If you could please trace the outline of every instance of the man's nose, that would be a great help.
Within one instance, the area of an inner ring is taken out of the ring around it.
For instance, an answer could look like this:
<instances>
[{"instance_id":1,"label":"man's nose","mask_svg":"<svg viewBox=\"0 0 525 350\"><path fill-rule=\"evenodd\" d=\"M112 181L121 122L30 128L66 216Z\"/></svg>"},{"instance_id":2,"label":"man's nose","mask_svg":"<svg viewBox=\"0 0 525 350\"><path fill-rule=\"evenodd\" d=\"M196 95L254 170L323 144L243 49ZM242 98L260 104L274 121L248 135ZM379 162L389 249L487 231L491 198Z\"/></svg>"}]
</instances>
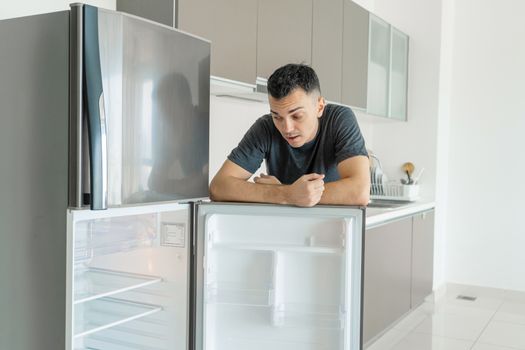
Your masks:
<instances>
[{"instance_id":1,"label":"man's nose","mask_svg":"<svg viewBox=\"0 0 525 350\"><path fill-rule=\"evenodd\" d=\"M294 125L293 121L289 119L285 119L284 124L284 131L288 133L294 130Z\"/></svg>"}]
</instances>

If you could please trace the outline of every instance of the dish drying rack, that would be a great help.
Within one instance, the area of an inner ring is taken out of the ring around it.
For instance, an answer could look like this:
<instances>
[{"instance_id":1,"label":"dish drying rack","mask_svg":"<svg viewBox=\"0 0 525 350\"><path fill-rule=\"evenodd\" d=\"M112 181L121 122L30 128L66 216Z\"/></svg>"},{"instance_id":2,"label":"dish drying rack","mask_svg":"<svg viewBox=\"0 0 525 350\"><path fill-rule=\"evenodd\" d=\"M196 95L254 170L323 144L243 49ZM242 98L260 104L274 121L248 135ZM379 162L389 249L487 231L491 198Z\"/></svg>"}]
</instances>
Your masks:
<instances>
[{"instance_id":1,"label":"dish drying rack","mask_svg":"<svg viewBox=\"0 0 525 350\"><path fill-rule=\"evenodd\" d=\"M388 181L382 170L381 162L379 160L375 155L370 152L369 153L371 164L370 170L371 180L370 198L373 199L400 201L414 201L419 199L419 185L410 184L412 185L399 184L397 181Z\"/></svg>"},{"instance_id":2,"label":"dish drying rack","mask_svg":"<svg viewBox=\"0 0 525 350\"><path fill-rule=\"evenodd\" d=\"M371 182L371 191L370 198L373 199L391 200L398 201L414 201L419 199L419 185L407 185L399 184L393 181L389 181L385 182Z\"/></svg>"}]
</instances>

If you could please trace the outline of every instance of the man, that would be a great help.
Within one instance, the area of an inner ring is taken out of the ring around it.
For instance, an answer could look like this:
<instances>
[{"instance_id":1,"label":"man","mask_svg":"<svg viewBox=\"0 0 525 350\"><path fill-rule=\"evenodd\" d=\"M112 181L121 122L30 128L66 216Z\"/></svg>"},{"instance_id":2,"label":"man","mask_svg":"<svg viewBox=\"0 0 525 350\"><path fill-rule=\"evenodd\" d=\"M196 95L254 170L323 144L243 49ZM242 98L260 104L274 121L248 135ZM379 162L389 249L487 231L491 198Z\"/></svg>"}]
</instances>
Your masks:
<instances>
[{"instance_id":1,"label":"man","mask_svg":"<svg viewBox=\"0 0 525 350\"><path fill-rule=\"evenodd\" d=\"M210 187L210 195L213 200L273 203L309 207L320 204L368 205L370 186L369 162L365 144L353 112L347 107L327 104L321 95L319 81L313 69L305 65L289 64L277 69L270 77L267 85L271 113L260 118L253 124L239 144L230 154L212 181ZM263 159L266 159L267 173L255 178L253 183L247 181L259 167Z\"/></svg>"}]
</instances>

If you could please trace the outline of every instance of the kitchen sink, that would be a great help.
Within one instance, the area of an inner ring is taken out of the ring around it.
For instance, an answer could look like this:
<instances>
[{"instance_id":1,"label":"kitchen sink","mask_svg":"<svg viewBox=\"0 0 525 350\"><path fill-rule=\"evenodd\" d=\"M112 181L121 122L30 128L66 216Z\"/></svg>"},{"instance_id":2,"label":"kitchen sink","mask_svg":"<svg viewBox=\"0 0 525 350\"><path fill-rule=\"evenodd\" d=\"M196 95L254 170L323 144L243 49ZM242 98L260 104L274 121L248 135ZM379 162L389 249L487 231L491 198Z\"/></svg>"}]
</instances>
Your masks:
<instances>
[{"instance_id":1,"label":"kitchen sink","mask_svg":"<svg viewBox=\"0 0 525 350\"><path fill-rule=\"evenodd\" d=\"M392 209L398 208L401 207L408 205L413 202L407 201L401 201L383 200L373 199L369 202L368 207L371 208Z\"/></svg>"}]
</instances>

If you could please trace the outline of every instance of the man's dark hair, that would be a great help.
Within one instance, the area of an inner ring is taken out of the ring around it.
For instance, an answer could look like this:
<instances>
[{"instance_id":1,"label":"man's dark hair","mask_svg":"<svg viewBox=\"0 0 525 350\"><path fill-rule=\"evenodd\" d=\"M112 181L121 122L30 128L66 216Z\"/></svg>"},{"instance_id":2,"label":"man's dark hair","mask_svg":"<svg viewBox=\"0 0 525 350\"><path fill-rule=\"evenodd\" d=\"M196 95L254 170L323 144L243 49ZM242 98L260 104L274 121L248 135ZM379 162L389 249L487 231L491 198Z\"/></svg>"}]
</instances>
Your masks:
<instances>
[{"instance_id":1,"label":"man's dark hair","mask_svg":"<svg viewBox=\"0 0 525 350\"><path fill-rule=\"evenodd\" d=\"M268 79L267 88L268 92L273 98L278 99L285 97L297 88L302 88L307 93L314 91L320 92L320 84L316 72L310 67L303 64L287 64L277 69Z\"/></svg>"}]
</instances>

